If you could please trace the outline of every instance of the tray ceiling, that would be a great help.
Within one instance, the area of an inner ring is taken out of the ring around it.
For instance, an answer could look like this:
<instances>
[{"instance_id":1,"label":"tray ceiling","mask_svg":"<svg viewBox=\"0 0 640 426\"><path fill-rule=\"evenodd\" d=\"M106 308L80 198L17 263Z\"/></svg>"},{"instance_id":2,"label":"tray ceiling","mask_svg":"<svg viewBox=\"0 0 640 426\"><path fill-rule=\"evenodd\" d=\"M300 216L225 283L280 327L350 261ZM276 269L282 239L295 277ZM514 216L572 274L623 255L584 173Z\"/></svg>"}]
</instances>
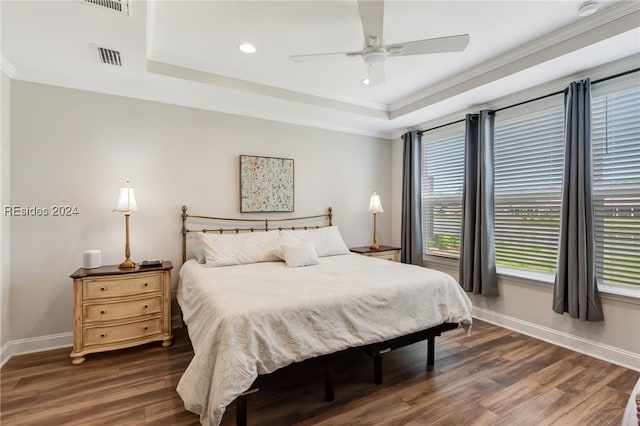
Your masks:
<instances>
[{"instance_id":1,"label":"tray ceiling","mask_svg":"<svg viewBox=\"0 0 640 426\"><path fill-rule=\"evenodd\" d=\"M600 12L588 17L578 17L579 1L385 1L384 26L385 42L390 43L468 33L472 39L464 52L386 58L386 83L375 87L365 86L366 66L360 57L339 57L321 61L294 63L289 55L362 50L363 34L356 1L130 1L128 15L103 9L80 0L34 2L2 1L2 68L12 70L12 78L58 85L363 134L391 137L408 128L549 81L640 53L640 2L600 2ZM118 51L123 67L108 66L100 62L98 47ZM258 50L252 54L242 53L237 46L250 41Z\"/></svg>"}]
</instances>

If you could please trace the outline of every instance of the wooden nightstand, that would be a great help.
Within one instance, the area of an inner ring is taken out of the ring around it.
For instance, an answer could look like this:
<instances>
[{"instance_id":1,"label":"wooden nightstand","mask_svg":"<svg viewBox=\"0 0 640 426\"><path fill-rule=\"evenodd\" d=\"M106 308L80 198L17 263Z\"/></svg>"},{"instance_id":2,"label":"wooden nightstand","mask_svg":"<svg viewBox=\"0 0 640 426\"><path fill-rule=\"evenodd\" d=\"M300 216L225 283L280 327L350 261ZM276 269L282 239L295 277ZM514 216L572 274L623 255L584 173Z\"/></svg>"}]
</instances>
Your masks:
<instances>
[{"instance_id":1,"label":"wooden nightstand","mask_svg":"<svg viewBox=\"0 0 640 426\"><path fill-rule=\"evenodd\" d=\"M350 248L350 251L363 255L373 257L399 262L401 258L401 248L397 247L388 246L380 245L378 250L372 250L369 246L361 247L356 247Z\"/></svg>"},{"instance_id":2,"label":"wooden nightstand","mask_svg":"<svg viewBox=\"0 0 640 426\"><path fill-rule=\"evenodd\" d=\"M106 266L93 269L80 268L72 274L74 291L74 346L70 356L74 365L84 363L86 354L125 348L154 341L162 341L162 347L170 346L172 342L170 292L172 262L166 261L158 266L121 269L116 265Z\"/></svg>"}]
</instances>

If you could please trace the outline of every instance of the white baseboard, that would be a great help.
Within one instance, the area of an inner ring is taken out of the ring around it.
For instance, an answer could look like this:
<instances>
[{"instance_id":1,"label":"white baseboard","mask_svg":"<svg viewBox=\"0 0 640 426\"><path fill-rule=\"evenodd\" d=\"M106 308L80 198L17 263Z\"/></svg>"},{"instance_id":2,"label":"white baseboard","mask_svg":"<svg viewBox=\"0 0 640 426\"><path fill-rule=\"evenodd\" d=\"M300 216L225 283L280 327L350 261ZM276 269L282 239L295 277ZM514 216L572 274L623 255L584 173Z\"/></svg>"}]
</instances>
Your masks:
<instances>
[{"instance_id":1,"label":"white baseboard","mask_svg":"<svg viewBox=\"0 0 640 426\"><path fill-rule=\"evenodd\" d=\"M10 355L8 354L10 343L11 342L6 342L0 349L0 369L3 367L6 362L10 359Z\"/></svg>"},{"instance_id":2,"label":"white baseboard","mask_svg":"<svg viewBox=\"0 0 640 426\"><path fill-rule=\"evenodd\" d=\"M55 349L73 346L73 333L69 332L52 335L8 341L0 350L0 369L12 356Z\"/></svg>"},{"instance_id":3,"label":"white baseboard","mask_svg":"<svg viewBox=\"0 0 640 426\"><path fill-rule=\"evenodd\" d=\"M563 332L477 307L473 307L473 316L481 320L581 353L613 363L640 372L640 354L635 353L576 336ZM53 335L10 341L0 348L0 369L12 356L72 346L73 342L73 333L68 332ZM180 316L172 316L172 328L181 326Z\"/></svg>"},{"instance_id":4,"label":"white baseboard","mask_svg":"<svg viewBox=\"0 0 640 426\"><path fill-rule=\"evenodd\" d=\"M615 364L640 372L640 354L628 351L580 337L505 315L473 306L473 317L547 342Z\"/></svg>"},{"instance_id":5,"label":"white baseboard","mask_svg":"<svg viewBox=\"0 0 640 426\"><path fill-rule=\"evenodd\" d=\"M0 349L0 367L1 369L12 356L49 350L73 346L73 332L67 332L54 335L44 336L33 338L21 339L7 342ZM171 319L172 328L178 328L183 326L181 316L172 316Z\"/></svg>"}]
</instances>

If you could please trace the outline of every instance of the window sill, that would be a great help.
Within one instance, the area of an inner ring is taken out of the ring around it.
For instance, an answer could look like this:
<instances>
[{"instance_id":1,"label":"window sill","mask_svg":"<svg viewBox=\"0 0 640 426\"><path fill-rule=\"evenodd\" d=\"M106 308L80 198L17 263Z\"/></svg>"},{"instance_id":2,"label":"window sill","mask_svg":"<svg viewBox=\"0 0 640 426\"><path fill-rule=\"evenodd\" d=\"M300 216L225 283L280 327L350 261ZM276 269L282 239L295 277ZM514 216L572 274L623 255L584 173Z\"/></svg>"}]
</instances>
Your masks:
<instances>
[{"instance_id":1,"label":"window sill","mask_svg":"<svg viewBox=\"0 0 640 426\"><path fill-rule=\"evenodd\" d=\"M428 267L431 267L431 265L442 267L449 269L453 269L458 270L458 259L454 259L430 255L423 255L423 264Z\"/></svg>"},{"instance_id":2,"label":"window sill","mask_svg":"<svg viewBox=\"0 0 640 426\"><path fill-rule=\"evenodd\" d=\"M640 305L640 289L635 289L626 287L622 287L606 285L598 285L598 288L603 298L625 302L633 303L639 305Z\"/></svg>"},{"instance_id":3,"label":"window sill","mask_svg":"<svg viewBox=\"0 0 640 426\"><path fill-rule=\"evenodd\" d=\"M553 287L555 280L555 274L549 273L525 271L501 267L497 267L499 279L507 279L511 281L516 281L522 283L536 285L541 285L549 287ZM640 289L636 289L625 287L599 284L598 289L602 299L613 300L636 304L640 305Z\"/></svg>"},{"instance_id":4,"label":"window sill","mask_svg":"<svg viewBox=\"0 0 640 426\"><path fill-rule=\"evenodd\" d=\"M505 277L511 280L515 280L526 283L535 284L553 285L555 278L555 274L550 273L527 271L504 267L497 267L497 271L499 278Z\"/></svg>"},{"instance_id":5,"label":"window sill","mask_svg":"<svg viewBox=\"0 0 640 426\"><path fill-rule=\"evenodd\" d=\"M530 285L537 285L547 287L552 287L555 280L555 274L551 273L524 271L511 268L501 267L497 267L498 279ZM598 288L603 299L618 301L640 305L640 288L636 289L627 287L604 285L600 284ZM424 263L429 267L444 268L457 271L458 267L458 260L428 255L424 256Z\"/></svg>"}]
</instances>

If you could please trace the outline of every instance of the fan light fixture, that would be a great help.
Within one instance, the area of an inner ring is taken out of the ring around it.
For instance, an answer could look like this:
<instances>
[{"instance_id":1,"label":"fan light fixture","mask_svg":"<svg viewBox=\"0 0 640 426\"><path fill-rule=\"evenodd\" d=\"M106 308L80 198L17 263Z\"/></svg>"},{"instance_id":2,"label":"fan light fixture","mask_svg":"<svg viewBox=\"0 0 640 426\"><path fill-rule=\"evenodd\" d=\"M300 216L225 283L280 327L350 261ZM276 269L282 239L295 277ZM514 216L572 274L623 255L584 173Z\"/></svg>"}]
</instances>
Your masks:
<instances>
[{"instance_id":1,"label":"fan light fixture","mask_svg":"<svg viewBox=\"0 0 640 426\"><path fill-rule=\"evenodd\" d=\"M250 54L256 52L256 47L249 43L244 43L240 45L239 48L242 52Z\"/></svg>"},{"instance_id":2,"label":"fan light fixture","mask_svg":"<svg viewBox=\"0 0 640 426\"><path fill-rule=\"evenodd\" d=\"M578 12L579 16L584 17L592 15L597 12L599 6L597 1L588 1L581 3L578 7Z\"/></svg>"},{"instance_id":3,"label":"fan light fixture","mask_svg":"<svg viewBox=\"0 0 640 426\"><path fill-rule=\"evenodd\" d=\"M353 57L360 56L367 68L368 78L365 84L371 87L383 84L386 80L384 68L384 62L389 58L404 56L430 54L436 54L448 52L460 52L466 49L470 39L469 34L463 34L389 44L385 44L383 35L384 19L384 0L358 0L358 9L364 37L363 49L359 51L349 51L333 53L316 53L297 55L291 55L290 59L295 62L302 62L319 60L339 56Z\"/></svg>"}]
</instances>

